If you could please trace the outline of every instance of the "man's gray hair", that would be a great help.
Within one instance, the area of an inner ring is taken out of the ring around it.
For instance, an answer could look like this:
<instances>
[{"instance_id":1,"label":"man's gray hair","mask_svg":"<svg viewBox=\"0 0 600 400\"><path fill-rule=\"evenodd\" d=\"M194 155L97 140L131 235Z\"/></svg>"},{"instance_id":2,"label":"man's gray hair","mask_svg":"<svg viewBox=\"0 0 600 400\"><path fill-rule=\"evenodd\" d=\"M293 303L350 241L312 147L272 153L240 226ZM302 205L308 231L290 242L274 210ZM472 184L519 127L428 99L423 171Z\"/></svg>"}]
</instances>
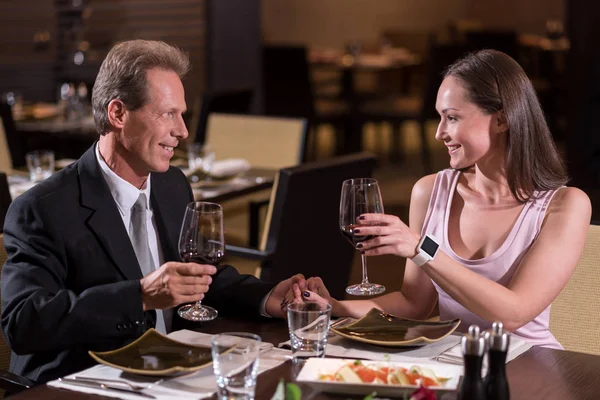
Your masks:
<instances>
[{"instance_id":1,"label":"man's gray hair","mask_svg":"<svg viewBox=\"0 0 600 400\"><path fill-rule=\"evenodd\" d=\"M107 107L114 98L122 101L128 110L136 110L149 102L148 94L147 71L153 69L161 69L177 73L181 80L191 67L188 56L179 49L161 41L133 40L119 43L109 51L101 66L92 91L92 103L94 119L97 131L101 136L107 133L112 129L108 117Z\"/></svg>"}]
</instances>

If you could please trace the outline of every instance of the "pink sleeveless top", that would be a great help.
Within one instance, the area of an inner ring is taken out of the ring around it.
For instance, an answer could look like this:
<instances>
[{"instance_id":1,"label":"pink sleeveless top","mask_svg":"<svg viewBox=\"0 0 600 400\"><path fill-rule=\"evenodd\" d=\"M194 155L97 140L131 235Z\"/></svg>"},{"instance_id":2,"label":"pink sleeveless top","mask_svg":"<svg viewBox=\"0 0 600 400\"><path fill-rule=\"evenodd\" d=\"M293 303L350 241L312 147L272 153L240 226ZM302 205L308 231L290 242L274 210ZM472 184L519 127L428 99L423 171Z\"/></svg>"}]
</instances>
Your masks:
<instances>
[{"instance_id":1,"label":"pink sleeveless top","mask_svg":"<svg viewBox=\"0 0 600 400\"><path fill-rule=\"evenodd\" d=\"M468 260L456 255L450 246L448 238L448 222L452 200L461 171L446 169L437 174L427 213L421 234L431 234L437 238L440 243L440 250L467 268L504 286L509 284L521 260L539 233L548 205L556 190L535 193L534 197L525 204L514 226L503 244L494 252L485 258L474 260ZM530 322L513 332L513 334L534 345L558 349L562 347L549 330L550 305L545 310ZM465 332L471 324L477 324L482 330L491 328L491 322L482 319L458 303L433 282L439 296L439 303L440 319L445 320L456 318L461 318L462 322L457 330Z\"/></svg>"}]
</instances>

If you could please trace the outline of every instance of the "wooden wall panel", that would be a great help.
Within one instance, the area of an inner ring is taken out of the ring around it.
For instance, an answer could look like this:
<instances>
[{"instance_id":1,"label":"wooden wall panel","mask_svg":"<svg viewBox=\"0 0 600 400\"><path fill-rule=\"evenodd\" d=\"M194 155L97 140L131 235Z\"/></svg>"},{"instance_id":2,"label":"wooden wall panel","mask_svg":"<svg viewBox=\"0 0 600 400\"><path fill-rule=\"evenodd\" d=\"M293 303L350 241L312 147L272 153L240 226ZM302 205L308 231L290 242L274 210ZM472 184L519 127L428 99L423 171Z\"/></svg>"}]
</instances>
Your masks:
<instances>
[{"instance_id":1,"label":"wooden wall panel","mask_svg":"<svg viewBox=\"0 0 600 400\"><path fill-rule=\"evenodd\" d=\"M21 94L25 99L30 98L50 99L54 97L54 73L53 69L56 50L54 43L56 31L56 23L54 6L52 1L44 0L32 0L28 1L12 0L1 0L0 5L0 93L15 91Z\"/></svg>"}]
</instances>

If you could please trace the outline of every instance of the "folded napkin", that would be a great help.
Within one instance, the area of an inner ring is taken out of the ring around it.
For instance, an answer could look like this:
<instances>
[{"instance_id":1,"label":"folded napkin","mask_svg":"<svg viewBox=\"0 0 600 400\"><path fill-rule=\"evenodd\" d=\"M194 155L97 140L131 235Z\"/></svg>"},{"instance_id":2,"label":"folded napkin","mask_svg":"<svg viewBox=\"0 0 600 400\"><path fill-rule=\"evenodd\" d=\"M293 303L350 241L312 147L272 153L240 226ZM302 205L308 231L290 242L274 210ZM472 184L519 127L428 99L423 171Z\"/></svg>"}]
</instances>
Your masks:
<instances>
[{"instance_id":1,"label":"folded napkin","mask_svg":"<svg viewBox=\"0 0 600 400\"><path fill-rule=\"evenodd\" d=\"M70 379L74 376L101 379L112 379L139 385L146 385L150 386L142 392L153 396L158 400L172 400L181 399L186 400L207 398L213 395L217 390L216 381L212 366L204 368L194 373L175 377L167 377L162 381L158 381L161 377L144 376L129 374L118 369L102 365L97 365L88 369L65 377ZM290 358L292 352L275 348L269 343L263 343L259 360L259 373L278 366ZM82 386L77 386L56 380L48 382L49 386L129 400L139 400L144 397L133 394ZM185 330L180 330L167 335L173 339L185 343L210 346L211 335Z\"/></svg>"},{"instance_id":2,"label":"folded napkin","mask_svg":"<svg viewBox=\"0 0 600 400\"><path fill-rule=\"evenodd\" d=\"M334 334L329 336L325 354L331 357L352 358L374 360L380 360L400 362L420 362L432 360L451 348L460 343L460 336L450 335L439 341L420 347L382 347L350 340ZM279 347L290 347L290 341L279 343Z\"/></svg>"},{"instance_id":3,"label":"folded napkin","mask_svg":"<svg viewBox=\"0 0 600 400\"><path fill-rule=\"evenodd\" d=\"M29 180L29 176L26 177L22 176L8 176L9 189L12 199L14 199L36 185L36 183Z\"/></svg>"},{"instance_id":4,"label":"folded napkin","mask_svg":"<svg viewBox=\"0 0 600 400\"><path fill-rule=\"evenodd\" d=\"M511 334L510 339L509 348L507 354L506 363L511 361L531 348L531 344L526 342L522 339ZM436 357L436 360L444 363L463 364L463 356L460 343ZM487 368L487 357L484 357L484 368Z\"/></svg>"},{"instance_id":5,"label":"folded napkin","mask_svg":"<svg viewBox=\"0 0 600 400\"><path fill-rule=\"evenodd\" d=\"M463 335L457 334L450 335L439 341L419 347L399 348L384 347L372 345L344 338L335 334L329 336L325 354L331 357L339 357L353 359L381 360L399 362L435 362L455 364L459 365L463 365L463 357L460 342ZM517 337L511 336L510 344L506 362L508 363L531 348L532 345ZM287 341L279 344L279 347L289 348L291 342ZM484 357L484 370L487 369L487 357Z\"/></svg>"},{"instance_id":6,"label":"folded napkin","mask_svg":"<svg viewBox=\"0 0 600 400\"><path fill-rule=\"evenodd\" d=\"M251 167L248 161L244 159L235 159L232 158L228 159L214 161L210 169L209 175L213 177L220 178L226 177L233 176L246 171L250 169Z\"/></svg>"}]
</instances>

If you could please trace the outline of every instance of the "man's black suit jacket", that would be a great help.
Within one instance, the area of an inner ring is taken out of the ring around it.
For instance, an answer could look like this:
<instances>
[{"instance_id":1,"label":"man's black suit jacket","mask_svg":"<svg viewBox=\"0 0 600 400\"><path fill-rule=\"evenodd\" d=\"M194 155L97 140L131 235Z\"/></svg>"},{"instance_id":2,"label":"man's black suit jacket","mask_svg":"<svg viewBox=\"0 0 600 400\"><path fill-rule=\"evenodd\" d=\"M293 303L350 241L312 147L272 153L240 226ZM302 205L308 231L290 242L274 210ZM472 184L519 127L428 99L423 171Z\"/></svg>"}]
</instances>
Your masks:
<instances>
[{"instance_id":1,"label":"man's black suit jacket","mask_svg":"<svg viewBox=\"0 0 600 400\"><path fill-rule=\"evenodd\" d=\"M103 177L92 146L78 161L39 184L14 200L8 212L4 227L4 239L8 259L2 270L2 330L12 350L10 371L43 382L89 367L94 363L87 350L104 351L120 347L130 342L155 325L156 311L143 312L140 283L141 271L118 209ZM185 208L194 197L183 172L171 167L166 173L151 173L151 202L165 261L179 261L177 243ZM274 286L247 275L240 275L232 266L219 267L204 301L218 309L221 315L259 316L260 302ZM178 316L172 323L175 330L182 323Z\"/></svg>"}]
</instances>

